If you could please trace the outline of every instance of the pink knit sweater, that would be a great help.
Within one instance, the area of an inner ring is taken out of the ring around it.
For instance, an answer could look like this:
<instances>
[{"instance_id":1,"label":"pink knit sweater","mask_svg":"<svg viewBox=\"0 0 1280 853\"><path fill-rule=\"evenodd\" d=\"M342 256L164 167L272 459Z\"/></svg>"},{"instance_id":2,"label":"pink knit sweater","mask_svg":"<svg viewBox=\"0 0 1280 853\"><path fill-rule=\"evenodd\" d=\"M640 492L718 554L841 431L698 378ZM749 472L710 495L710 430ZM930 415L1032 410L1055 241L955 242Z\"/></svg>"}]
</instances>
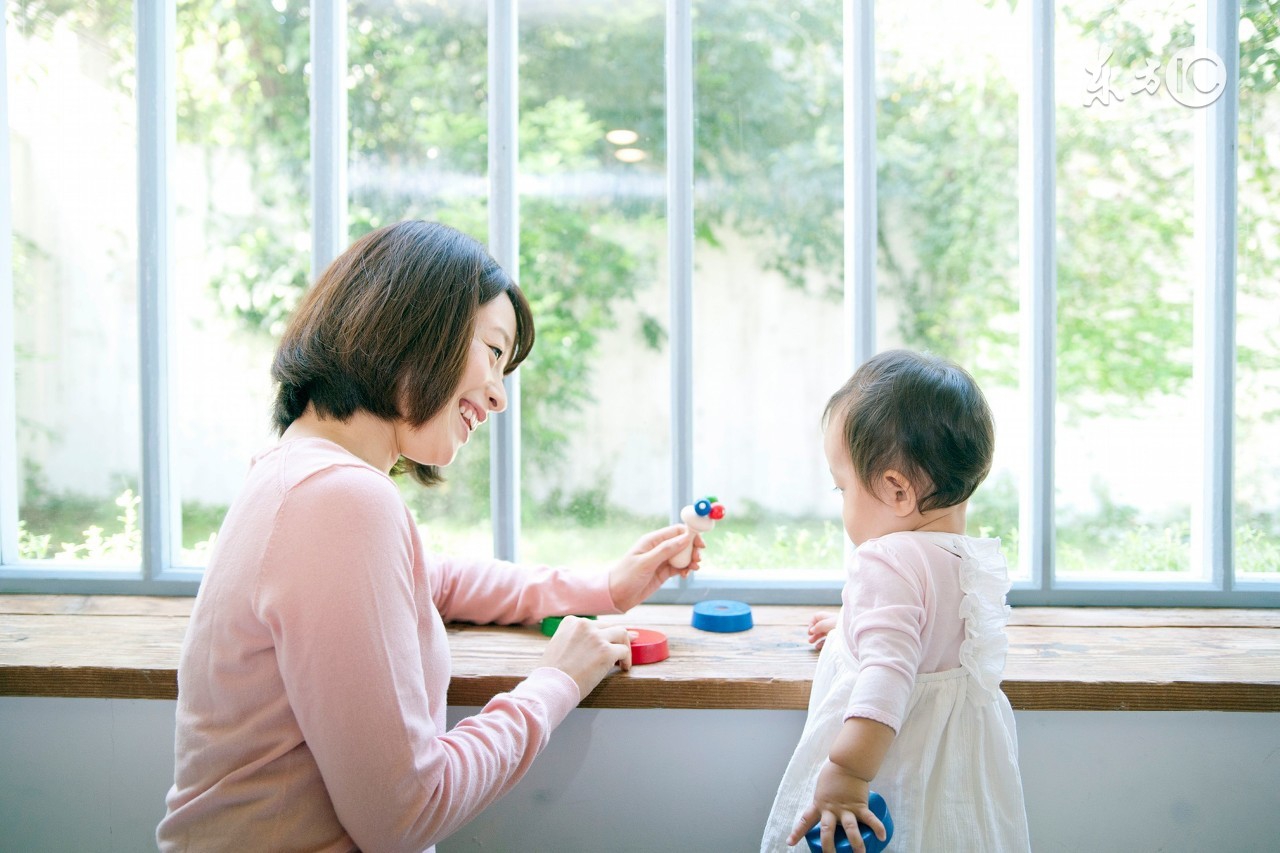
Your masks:
<instances>
[{"instance_id":1,"label":"pink knit sweater","mask_svg":"<svg viewBox=\"0 0 1280 853\"><path fill-rule=\"evenodd\" d=\"M306 438L284 442L256 457L244 489L225 519L194 607L179 663L175 779L156 838L162 851L424 851L458 829L514 785L581 697L571 677L553 668L537 668L510 693L498 695L478 714L446 731L446 699L451 670L444 620L483 623L526 623L554 613L616 613L605 572L581 575L545 568L530 570L492 559L446 559L425 553L410 514L391 479L333 443Z\"/></svg>"}]
</instances>

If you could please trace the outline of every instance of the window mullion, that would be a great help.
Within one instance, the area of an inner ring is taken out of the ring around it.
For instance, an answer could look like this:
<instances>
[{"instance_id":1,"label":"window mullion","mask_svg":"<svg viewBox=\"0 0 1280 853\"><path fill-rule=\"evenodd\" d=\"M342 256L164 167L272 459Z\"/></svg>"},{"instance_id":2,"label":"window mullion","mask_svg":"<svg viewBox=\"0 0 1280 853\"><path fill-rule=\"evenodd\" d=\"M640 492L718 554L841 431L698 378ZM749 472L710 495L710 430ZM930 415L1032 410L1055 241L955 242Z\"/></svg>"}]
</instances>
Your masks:
<instances>
[{"instance_id":1,"label":"window mullion","mask_svg":"<svg viewBox=\"0 0 1280 853\"><path fill-rule=\"evenodd\" d=\"M876 294L877 222L875 52L875 5L873 0L845 3L843 9L843 150L844 228L843 232L845 344L847 366L851 372L876 353ZM843 548L846 562L855 550L851 542L844 538Z\"/></svg>"},{"instance_id":2,"label":"window mullion","mask_svg":"<svg viewBox=\"0 0 1280 853\"><path fill-rule=\"evenodd\" d=\"M693 500L693 479L692 344L694 213L693 204L694 172L693 168L694 132L692 12L691 0L668 0L666 26L667 198L670 303L671 431L672 459L671 518L678 522L680 509Z\"/></svg>"},{"instance_id":3,"label":"window mullion","mask_svg":"<svg viewBox=\"0 0 1280 853\"><path fill-rule=\"evenodd\" d=\"M16 357L14 330L14 300L12 242L12 214L10 192L2 192L0 196L0 567L18 560L18 494L17 485L19 477L16 443ZM0 176L5 187L12 186L9 147L7 30L8 26L6 9L0 7Z\"/></svg>"},{"instance_id":4,"label":"window mullion","mask_svg":"<svg viewBox=\"0 0 1280 853\"><path fill-rule=\"evenodd\" d=\"M875 3L867 0L845 4L843 21L844 183L845 212L844 223L844 298L849 368L851 372L876 352L876 292L875 269L877 246L876 186Z\"/></svg>"},{"instance_id":5,"label":"window mullion","mask_svg":"<svg viewBox=\"0 0 1280 853\"><path fill-rule=\"evenodd\" d=\"M1020 283L1021 299L1020 382L1026 407L1027 447L1025 476L1020 491L1019 562L1030 569L1032 587L1046 593L1054 582L1054 463L1056 318L1055 185L1054 4L1049 0L1032 0L1024 5L1028 17L1024 31L1027 38L1026 87L1020 95L1019 182Z\"/></svg>"},{"instance_id":6,"label":"window mullion","mask_svg":"<svg viewBox=\"0 0 1280 853\"><path fill-rule=\"evenodd\" d=\"M1233 589L1233 479L1236 233L1236 157L1238 102L1239 0L1206 0L1199 5L1197 45L1216 53L1225 71L1224 94L1202 110L1197 125L1195 238L1200 259L1195 317L1196 399L1202 414L1202 483L1192 510L1192 569L1226 591Z\"/></svg>"},{"instance_id":7,"label":"window mullion","mask_svg":"<svg viewBox=\"0 0 1280 853\"><path fill-rule=\"evenodd\" d=\"M310 110L312 190L312 278L316 277L347 247L347 100L346 87L347 65L347 17L345 0L311 0L310 48L311 52Z\"/></svg>"},{"instance_id":8,"label":"window mullion","mask_svg":"<svg viewBox=\"0 0 1280 853\"><path fill-rule=\"evenodd\" d=\"M488 34L489 104L488 164L489 174L489 248L494 258L515 280L519 281L519 199L517 189L518 163L518 14L515 0L490 0ZM507 411L494 416L490 449L490 481L494 555L497 559L517 560L520 529L520 409L518 371L505 378L508 401Z\"/></svg>"},{"instance_id":9,"label":"window mullion","mask_svg":"<svg viewBox=\"0 0 1280 853\"><path fill-rule=\"evenodd\" d=\"M16 354L14 330L14 315L15 309L13 276L11 195L6 191L0 194L0 567L15 563L18 558L17 530L19 513L17 485L19 478L16 442ZM0 172L1 184L6 187L12 186L9 149L7 29L8 25L6 8L0 8Z\"/></svg>"},{"instance_id":10,"label":"window mullion","mask_svg":"<svg viewBox=\"0 0 1280 853\"><path fill-rule=\"evenodd\" d=\"M170 176L176 140L176 124L174 70L176 10L171 0L140 0L136 10L138 159L138 281L141 423L142 565L147 579L159 578L173 563L173 543L181 540L181 517L177 496L172 487L170 449L170 289L173 278L172 240L173 204Z\"/></svg>"}]
</instances>

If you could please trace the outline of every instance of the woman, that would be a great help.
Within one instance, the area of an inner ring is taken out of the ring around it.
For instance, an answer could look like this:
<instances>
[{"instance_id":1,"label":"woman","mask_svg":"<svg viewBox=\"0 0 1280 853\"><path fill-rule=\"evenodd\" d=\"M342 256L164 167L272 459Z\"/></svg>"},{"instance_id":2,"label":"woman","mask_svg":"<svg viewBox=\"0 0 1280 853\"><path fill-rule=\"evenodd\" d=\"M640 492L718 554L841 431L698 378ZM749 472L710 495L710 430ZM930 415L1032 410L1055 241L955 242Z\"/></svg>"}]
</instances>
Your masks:
<instances>
[{"instance_id":1,"label":"woman","mask_svg":"<svg viewBox=\"0 0 1280 853\"><path fill-rule=\"evenodd\" d=\"M388 474L399 465L430 485L480 424L507 405L502 379L526 357L535 337L529 307L521 291L475 240L443 225L412 221L381 228L356 242L326 270L300 304L281 342L271 372L278 385L274 414L281 441L255 458L244 489L228 512L196 600L179 665L175 780L156 836L162 850L423 851L456 830L518 782L557 724L616 666L631 665L626 629L567 617L529 678L453 729L444 726L450 665L444 622L527 623L555 613L620 613L641 602L677 571L668 560L697 537L678 524L648 534L607 573L579 575L543 567L529 569L494 560L425 554L413 520Z\"/></svg>"}]
</instances>

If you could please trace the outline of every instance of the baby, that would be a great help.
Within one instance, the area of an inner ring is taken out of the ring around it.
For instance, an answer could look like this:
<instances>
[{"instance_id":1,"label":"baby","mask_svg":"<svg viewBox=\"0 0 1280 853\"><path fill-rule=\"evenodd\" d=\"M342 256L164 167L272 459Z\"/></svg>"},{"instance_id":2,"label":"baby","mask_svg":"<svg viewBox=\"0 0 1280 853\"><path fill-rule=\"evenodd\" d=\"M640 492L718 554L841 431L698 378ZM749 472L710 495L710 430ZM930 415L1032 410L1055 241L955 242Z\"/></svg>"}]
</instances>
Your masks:
<instances>
[{"instance_id":1,"label":"baby","mask_svg":"<svg viewBox=\"0 0 1280 853\"><path fill-rule=\"evenodd\" d=\"M829 401L824 414L824 448L837 489L842 495L844 528L855 547L837 618L812 622L809 638L822 645L805 727L776 796L760 850L775 853L798 843L813 824L820 824L823 849L831 852L836 823L843 824L854 851L863 851L859 819L884 840L884 827L868 806L871 789L881 794L894 816L893 851L1026 851L1030 850L1012 710L1000 687L1007 647L1005 595L1010 585L998 540L965 536L967 500L990 471L995 432L987 401L969 373L943 359L901 350L882 353L865 363Z\"/></svg>"}]
</instances>

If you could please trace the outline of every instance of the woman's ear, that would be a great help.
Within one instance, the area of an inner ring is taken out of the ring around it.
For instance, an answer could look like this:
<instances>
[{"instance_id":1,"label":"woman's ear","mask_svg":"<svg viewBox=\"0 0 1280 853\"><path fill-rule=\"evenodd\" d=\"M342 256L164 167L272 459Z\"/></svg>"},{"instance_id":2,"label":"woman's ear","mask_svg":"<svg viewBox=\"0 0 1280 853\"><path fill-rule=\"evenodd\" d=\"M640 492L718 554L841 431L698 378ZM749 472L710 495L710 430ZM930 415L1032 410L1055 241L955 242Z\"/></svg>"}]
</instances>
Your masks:
<instances>
[{"instance_id":1,"label":"woman's ear","mask_svg":"<svg viewBox=\"0 0 1280 853\"><path fill-rule=\"evenodd\" d=\"M902 473L894 469L889 469L882 475L879 483L882 500L889 506L896 516L904 518L916 512L917 506L917 497L915 491L910 482Z\"/></svg>"}]
</instances>

